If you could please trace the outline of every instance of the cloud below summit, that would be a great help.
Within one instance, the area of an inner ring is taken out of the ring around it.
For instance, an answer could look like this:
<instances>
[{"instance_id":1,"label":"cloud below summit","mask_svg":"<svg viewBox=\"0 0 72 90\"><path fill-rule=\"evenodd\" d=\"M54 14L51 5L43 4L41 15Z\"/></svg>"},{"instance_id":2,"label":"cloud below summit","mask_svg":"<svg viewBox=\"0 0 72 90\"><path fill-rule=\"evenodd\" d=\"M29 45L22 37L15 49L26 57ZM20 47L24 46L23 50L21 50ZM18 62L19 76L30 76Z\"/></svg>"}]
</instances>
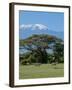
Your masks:
<instances>
[{"instance_id":1,"label":"cloud below summit","mask_svg":"<svg viewBox=\"0 0 72 90\"><path fill-rule=\"evenodd\" d=\"M47 30L49 28L45 25L41 24L24 24L20 25L20 30L29 30L27 29L36 30Z\"/></svg>"}]
</instances>

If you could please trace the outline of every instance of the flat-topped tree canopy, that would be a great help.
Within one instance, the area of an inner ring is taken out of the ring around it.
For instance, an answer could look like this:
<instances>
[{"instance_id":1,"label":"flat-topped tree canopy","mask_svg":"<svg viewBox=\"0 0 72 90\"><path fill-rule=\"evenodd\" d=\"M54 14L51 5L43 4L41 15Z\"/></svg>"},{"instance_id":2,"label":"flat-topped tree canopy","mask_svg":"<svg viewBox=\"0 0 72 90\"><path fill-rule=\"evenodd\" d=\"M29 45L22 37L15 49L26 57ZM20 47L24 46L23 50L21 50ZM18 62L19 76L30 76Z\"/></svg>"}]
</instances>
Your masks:
<instances>
[{"instance_id":1,"label":"flat-topped tree canopy","mask_svg":"<svg viewBox=\"0 0 72 90\"><path fill-rule=\"evenodd\" d=\"M47 52L48 49L51 49L54 50L55 52L57 52L57 50L60 50L61 47L63 47L60 44L63 44L63 40L60 39L55 36L49 35L48 34L41 34L39 35L38 34L36 35L36 34L33 34L33 35L25 39L20 40L20 49L25 49L31 52L29 52L29 59L28 60L32 60L30 58L34 58L34 59L37 63L47 63L48 60L48 53ZM59 46L57 46L58 44L57 43L60 43ZM59 46L61 46L60 48ZM56 46L57 46L57 49ZM28 55L26 54L26 55ZM33 56L35 56L33 57ZM61 51L62 52L62 51ZM55 54L56 55L56 54ZM57 54L58 55L58 54ZM35 57L35 58L34 57Z\"/></svg>"},{"instance_id":2,"label":"flat-topped tree canopy","mask_svg":"<svg viewBox=\"0 0 72 90\"><path fill-rule=\"evenodd\" d=\"M58 43L62 43L64 41L60 39L55 36L50 35L46 34L38 34L40 35L36 34L33 34L33 35L23 40L24 39L20 40L20 47L24 48L28 50L38 49L36 48L46 49L51 48L50 45L50 44L58 42Z\"/></svg>"}]
</instances>

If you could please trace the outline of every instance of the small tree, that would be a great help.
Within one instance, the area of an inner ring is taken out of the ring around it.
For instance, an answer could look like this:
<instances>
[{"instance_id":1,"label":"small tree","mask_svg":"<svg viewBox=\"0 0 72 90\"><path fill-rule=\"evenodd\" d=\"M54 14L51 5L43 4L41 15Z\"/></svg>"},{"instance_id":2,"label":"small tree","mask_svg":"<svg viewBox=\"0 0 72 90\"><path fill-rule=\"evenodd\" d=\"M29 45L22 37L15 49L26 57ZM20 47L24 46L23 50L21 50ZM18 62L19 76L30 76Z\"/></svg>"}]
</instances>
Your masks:
<instances>
[{"instance_id":1,"label":"small tree","mask_svg":"<svg viewBox=\"0 0 72 90\"><path fill-rule=\"evenodd\" d=\"M61 60L64 56L64 46L63 42L56 42L53 48L55 60L55 62L59 62L57 63L61 62Z\"/></svg>"}]
</instances>

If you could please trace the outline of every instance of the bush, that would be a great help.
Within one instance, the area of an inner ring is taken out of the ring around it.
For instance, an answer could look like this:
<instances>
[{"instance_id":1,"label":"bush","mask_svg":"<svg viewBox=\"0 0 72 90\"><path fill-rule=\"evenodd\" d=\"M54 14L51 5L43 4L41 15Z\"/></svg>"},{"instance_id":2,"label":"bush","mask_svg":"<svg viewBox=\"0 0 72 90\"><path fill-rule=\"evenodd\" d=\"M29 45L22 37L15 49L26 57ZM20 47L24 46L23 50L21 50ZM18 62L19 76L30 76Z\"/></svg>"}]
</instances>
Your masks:
<instances>
[{"instance_id":1,"label":"bush","mask_svg":"<svg viewBox=\"0 0 72 90\"><path fill-rule=\"evenodd\" d=\"M21 63L23 65L27 65L27 61L26 60L22 60Z\"/></svg>"}]
</instances>

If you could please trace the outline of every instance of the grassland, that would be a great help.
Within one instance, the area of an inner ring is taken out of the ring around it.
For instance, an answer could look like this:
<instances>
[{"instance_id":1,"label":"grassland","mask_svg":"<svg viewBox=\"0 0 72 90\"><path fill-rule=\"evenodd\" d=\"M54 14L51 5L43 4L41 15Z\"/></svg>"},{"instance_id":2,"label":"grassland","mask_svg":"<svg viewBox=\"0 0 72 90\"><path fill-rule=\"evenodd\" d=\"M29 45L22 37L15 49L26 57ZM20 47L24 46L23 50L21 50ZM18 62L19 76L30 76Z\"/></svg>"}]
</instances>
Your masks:
<instances>
[{"instance_id":1,"label":"grassland","mask_svg":"<svg viewBox=\"0 0 72 90\"><path fill-rule=\"evenodd\" d=\"M55 65L49 64L43 64L39 66L31 65L20 65L19 68L19 79L29 79L38 78L42 78L55 77L63 77L64 75L64 64L59 64Z\"/></svg>"}]
</instances>

